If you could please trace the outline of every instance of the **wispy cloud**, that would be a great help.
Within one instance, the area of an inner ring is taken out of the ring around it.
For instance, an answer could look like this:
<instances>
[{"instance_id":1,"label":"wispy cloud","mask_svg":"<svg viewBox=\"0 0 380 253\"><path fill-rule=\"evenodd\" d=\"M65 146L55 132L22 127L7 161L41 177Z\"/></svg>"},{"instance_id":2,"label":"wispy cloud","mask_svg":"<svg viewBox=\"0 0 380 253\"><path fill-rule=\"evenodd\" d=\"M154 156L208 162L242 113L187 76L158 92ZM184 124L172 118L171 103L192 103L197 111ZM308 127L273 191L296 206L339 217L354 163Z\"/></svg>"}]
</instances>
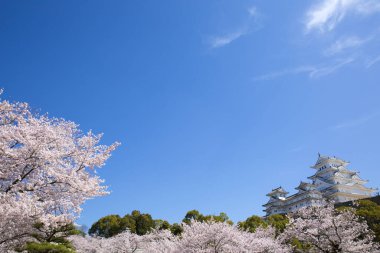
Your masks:
<instances>
[{"instance_id":1,"label":"wispy cloud","mask_svg":"<svg viewBox=\"0 0 380 253\"><path fill-rule=\"evenodd\" d=\"M345 37L337 40L324 51L324 55L329 56L330 56L341 53L346 50L351 48L357 48L361 46L371 40L372 40L373 37L364 38L360 38L356 36L352 36L348 37Z\"/></svg>"},{"instance_id":2,"label":"wispy cloud","mask_svg":"<svg viewBox=\"0 0 380 253\"><path fill-rule=\"evenodd\" d=\"M215 36L211 36L210 40L209 38L209 43L211 48L219 48L225 46L242 37L243 36L248 34L256 30L260 27L259 22L260 24L261 15L255 6L250 6L247 10L249 16L248 17L247 21L235 30L236 31L226 33L222 35Z\"/></svg>"},{"instance_id":3,"label":"wispy cloud","mask_svg":"<svg viewBox=\"0 0 380 253\"><path fill-rule=\"evenodd\" d=\"M211 48L217 48L225 46L238 39L242 36L247 34L249 32L246 30L241 30L243 31L238 31L228 34L221 36L212 37L210 40L210 44Z\"/></svg>"},{"instance_id":4,"label":"wispy cloud","mask_svg":"<svg viewBox=\"0 0 380 253\"><path fill-rule=\"evenodd\" d=\"M306 32L309 32L313 30L317 30L323 33L329 31L333 30L337 25L340 22L350 13L364 15L368 15L372 14L376 12L380 12L380 1L376 0L322 0L318 5L314 6L307 12L305 25L306 27Z\"/></svg>"},{"instance_id":5,"label":"wispy cloud","mask_svg":"<svg viewBox=\"0 0 380 253\"><path fill-rule=\"evenodd\" d=\"M252 6L248 8L248 12L251 18L252 17L257 18L261 15L260 14L257 9L256 6Z\"/></svg>"},{"instance_id":6,"label":"wispy cloud","mask_svg":"<svg viewBox=\"0 0 380 253\"><path fill-rule=\"evenodd\" d=\"M348 58L343 60L342 60L332 65L317 68L309 73L309 76L312 78L317 78L323 76L325 76L331 74L335 72L339 69L348 64L353 62L355 60L352 58Z\"/></svg>"},{"instance_id":7,"label":"wispy cloud","mask_svg":"<svg viewBox=\"0 0 380 253\"><path fill-rule=\"evenodd\" d=\"M379 115L379 113L372 113L374 114L367 115L363 117L340 123L331 127L330 128L330 129L335 130L339 130L339 129L355 127L362 125L366 123Z\"/></svg>"},{"instance_id":8,"label":"wispy cloud","mask_svg":"<svg viewBox=\"0 0 380 253\"><path fill-rule=\"evenodd\" d=\"M352 58L348 58L346 59L340 60L332 64L320 66L300 66L295 68L282 70L281 71L273 72L254 78L255 81L259 81L272 80L283 76L290 75L302 74L306 74L311 78L317 78L331 74L335 72L339 69L348 64L353 62L355 60Z\"/></svg>"},{"instance_id":9,"label":"wispy cloud","mask_svg":"<svg viewBox=\"0 0 380 253\"><path fill-rule=\"evenodd\" d=\"M292 75L305 73L309 73L316 69L312 66L301 66L299 67L298 67L290 69L286 69L278 71L273 72L259 76L254 78L254 80L258 81L262 81L271 80L284 76L288 75Z\"/></svg>"},{"instance_id":10,"label":"wispy cloud","mask_svg":"<svg viewBox=\"0 0 380 253\"><path fill-rule=\"evenodd\" d=\"M367 68L370 68L374 65L380 62L380 55L378 55L378 56L368 61L366 65Z\"/></svg>"}]
</instances>

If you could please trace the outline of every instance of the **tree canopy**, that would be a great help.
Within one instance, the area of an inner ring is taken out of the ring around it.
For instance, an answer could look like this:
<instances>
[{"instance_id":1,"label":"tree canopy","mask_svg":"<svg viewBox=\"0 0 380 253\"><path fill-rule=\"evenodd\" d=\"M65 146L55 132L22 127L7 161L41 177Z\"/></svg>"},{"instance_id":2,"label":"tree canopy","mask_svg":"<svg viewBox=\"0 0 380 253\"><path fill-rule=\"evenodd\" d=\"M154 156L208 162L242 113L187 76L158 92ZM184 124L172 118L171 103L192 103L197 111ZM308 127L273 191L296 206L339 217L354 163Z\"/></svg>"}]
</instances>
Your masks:
<instances>
[{"instance_id":1,"label":"tree canopy","mask_svg":"<svg viewBox=\"0 0 380 253\"><path fill-rule=\"evenodd\" d=\"M101 218L90 227L89 232L90 235L105 237L106 238L114 236L118 234L127 230L133 233L140 235L145 235L153 229L170 229L171 225L167 221L159 219L155 221L150 214L144 214L137 210L135 210L130 213L132 214L126 214L123 218L118 215L109 215Z\"/></svg>"},{"instance_id":2,"label":"tree canopy","mask_svg":"<svg viewBox=\"0 0 380 253\"><path fill-rule=\"evenodd\" d=\"M380 242L380 205L378 204L374 201L372 201L379 198L375 197L371 199L367 199L359 200L355 202L350 202L337 205L339 210L344 210L348 208L353 208L356 214L363 220L367 223L370 229L374 232L375 236L375 241Z\"/></svg>"},{"instance_id":3,"label":"tree canopy","mask_svg":"<svg viewBox=\"0 0 380 253\"><path fill-rule=\"evenodd\" d=\"M205 215L201 214L198 210L191 210L187 212L183 220L182 221L187 224L188 224L193 220L201 222L209 221L222 222L226 222L230 224L234 224L233 223L229 218L226 213L221 212L219 215Z\"/></svg>"},{"instance_id":4,"label":"tree canopy","mask_svg":"<svg viewBox=\"0 0 380 253\"><path fill-rule=\"evenodd\" d=\"M286 215L279 214L275 214L264 218L256 215L253 215L249 217L244 221L238 222L238 226L242 229L251 232L255 232L257 228L261 227L265 228L269 226L271 226L275 228L276 232L277 235L283 232L285 228L289 221Z\"/></svg>"},{"instance_id":5,"label":"tree canopy","mask_svg":"<svg viewBox=\"0 0 380 253\"><path fill-rule=\"evenodd\" d=\"M356 207L356 214L360 217L366 221L370 229L374 232L375 236L375 240L380 243L380 205L379 205L372 201L368 200L360 200L359 202L358 200L358 204Z\"/></svg>"},{"instance_id":6,"label":"tree canopy","mask_svg":"<svg viewBox=\"0 0 380 253\"><path fill-rule=\"evenodd\" d=\"M83 133L75 123L62 119L49 117L48 115L39 115L33 112L26 103L3 101L0 102L0 250L4 251L15 244L22 244L36 234L43 233L48 230L54 231L61 226L72 223L79 215L81 211L80 207L87 199L108 194L107 187L102 184L103 180L96 175L95 169L103 166L119 143L108 146L99 144L102 135L96 135L91 132ZM37 230L35 224L40 224Z\"/></svg>"}]
</instances>

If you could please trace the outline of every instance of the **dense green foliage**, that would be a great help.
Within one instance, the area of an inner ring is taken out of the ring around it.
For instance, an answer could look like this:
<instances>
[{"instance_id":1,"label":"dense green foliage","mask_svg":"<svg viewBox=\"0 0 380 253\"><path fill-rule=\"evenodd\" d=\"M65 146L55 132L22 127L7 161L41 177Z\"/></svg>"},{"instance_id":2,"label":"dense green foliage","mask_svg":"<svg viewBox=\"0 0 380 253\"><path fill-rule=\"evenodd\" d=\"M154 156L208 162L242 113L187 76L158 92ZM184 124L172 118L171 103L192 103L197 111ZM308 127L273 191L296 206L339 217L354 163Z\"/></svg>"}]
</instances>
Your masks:
<instances>
[{"instance_id":1,"label":"dense green foliage","mask_svg":"<svg viewBox=\"0 0 380 253\"><path fill-rule=\"evenodd\" d=\"M139 211L135 210L130 214L128 214L121 218L119 215L109 215L102 218L93 224L89 230L89 234L91 235L103 237L110 237L120 233L126 230L139 235L143 235L147 233L154 228L163 229L170 229L170 225L167 221L161 220L153 220L150 214L143 214Z\"/></svg>"},{"instance_id":2,"label":"dense green foliage","mask_svg":"<svg viewBox=\"0 0 380 253\"><path fill-rule=\"evenodd\" d=\"M103 217L93 224L89 230L89 234L92 235L104 237L111 237L125 230L126 230L127 226L125 219L123 219L118 215L110 215ZM133 221L133 224L127 224L134 228L135 224Z\"/></svg>"},{"instance_id":3,"label":"dense green foliage","mask_svg":"<svg viewBox=\"0 0 380 253\"><path fill-rule=\"evenodd\" d=\"M160 229L161 230L165 230L169 229L170 231L171 227L171 226L169 222L164 220L158 219L156 221L155 219L155 224L156 228Z\"/></svg>"},{"instance_id":4,"label":"dense green foliage","mask_svg":"<svg viewBox=\"0 0 380 253\"><path fill-rule=\"evenodd\" d=\"M218 215L205 215L201 214L198 210L192 210L187 212L183 220L182 221L187 224L188 224L193 220L200 221L198 222L210 221L212 220L218 222L226 222L230 224L234 224L233 223L229 218L226 213L223 213L223 212Z\"/></svg>"},{"instance_id":5,"label":"dense green foliage","mask_svg":"<svg viewBox=\"0 0 380 253\"><path fill-rule=\"evenodd\" d=\"M118 234L126 230L139 235L143 235L147 233L153 229L167 229L171 231L174 235L178 235L182 233L182 225L175 223L172 225L168 222L164 220L160 219L152 219L151 214L143 214L136 210L122 217L118 215L110 215L103 217L93 224L89 230L89 234L94 236L98 236L107 238ZM205 221L209 221L226 222L230 224L234 224L225 213L221 213L218 215L204 215L196 210L192 210L186 213L183 222L188 224L192 220L196 220L201 222Z\"/></svg>"},{"instance_id":6,"label":"dense green foliage","mask_svg":"<svg viewBox=\"0 0 380 253\"><path fill-rule=\"evenodd\" d=\"M71 223L60 226L56 228L46 228L43 223L38 223L34 225L34 226L38 232L38 233L32 235L33 238L42 243L48 242L63 244L68 244L69 246L69 242L65 239L69 236L72 235L77 235L81 234L84 235L83 231L78 230L75 225Z\"/></svg>"},{"instance_id":7,"label":"dense green foliage","mask_svg":"<svg viewBox=\"0 0 380 253\"><path fill-rule=\"evenodd\" d=\"M239 228L250 232L255 232L258 227L267 227L267 224L264 219L259 216L255 215L253 215L249 217L244 221L238 223Z\"/></svg>"},{"instance_id":8,"label":"dense green foliage","mask_svg":"<svg viewBox=\"0 0 380 253\"><path fill-rule=\"evenodd\" d=\"M289 222L288 218L284 215L279 214L275 214L268 217L267 216L266 223L269 225L275 228L277 234L282 233L285 229L287 225Z\"/></svg>"},{"instance_id":9,"label":"dense green foliage","mask_svg":"<svg viewBox=\"0 0 380 253\"><path fill-rule=\"evenodd\" d=\"M71 247L67 245L61 244L55 244L47 242L42 243L38 243L32 242L31 243L27 243L27 244L23 249L30 253L72 253L76 251Z\"/></svg>"},{"instance_id":10,"label":"dense green foliage","mask_svg":"<svg viewBox=\"0 0 380 253\"><path fill-rule=\"evenodd\" d=\"M284 215L279 214L275 214L268 217L264 218L263 218L259 216L253 215L245 220L246 221L238 222L238 223L239 228L251 232L255 232L255 230L259 227L267 227L268 225L273 226L276 230L277 234L283 232L285 228L288 223L288 218Z\"/></svg>"},{"instance_id":11,"label":"dense green foliage","mask_svg":"<svg viewBox=\"0 0 380 253\"><path fill-rule=\"evenodd\" d=\"M180 235L183 231L183 227L180 224L176 223L174 223L170 228L170 230L172 234L178 236L176 235Z\"/></svg>"},{"instance_id":12,"label":"dense green foliage","mask_svg":"<svg viewBox=\"0 0 380 253\"><path fill-rule=\"evenodd\" d=\"M124 217L129 217L129 219L131 219L135 221L135 233L139 235L143 235L148 233L151 229L156 228L156 223L152 218L150 214L142 214L138 211L133 211L131 216L127 215Z\"/></svg>"},{"instance_id":13,"label":"dense green foliage","mask_svg":"<svg viewBox=\"0 0 380 253\"><path fill-rule=\"evenodd\" d=\"M84 233L76 228L76 227L73 223L63 225L56 228L51 228L47 227L42 223L35 223L34 228L39 232L31 235L37 242L30 242L21 248L17 249L17 251L22 252L26 251L32 253L70 253L75 252L71 244L67 239L68 236L75 235L84 235Z\"/></svg>"},{"instance_id":14,"label":"dense green foliage","mask_svg":"<svg viewBox=\"0 0 380 253\"><path fill-rule=\"evenodd\" d=\"M290 244L294 247L294 251L295 253L302 252L310 252L310 251L312 248L313 247L309 244L304 243L300 242L297 238L293 238L290 242Z\"/></svg>"}]
</instances>

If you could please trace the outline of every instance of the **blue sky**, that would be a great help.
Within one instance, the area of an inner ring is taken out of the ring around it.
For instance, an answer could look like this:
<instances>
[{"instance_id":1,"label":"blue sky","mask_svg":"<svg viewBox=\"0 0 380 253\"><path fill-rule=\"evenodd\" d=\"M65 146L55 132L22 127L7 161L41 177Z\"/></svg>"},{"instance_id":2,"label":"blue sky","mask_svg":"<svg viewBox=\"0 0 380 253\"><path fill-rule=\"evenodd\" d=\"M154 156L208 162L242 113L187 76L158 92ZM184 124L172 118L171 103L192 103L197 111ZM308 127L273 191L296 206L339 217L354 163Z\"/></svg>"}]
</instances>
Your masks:
<instances>
[{"instance_id":1,"label":"blue sky","mask_svg":"<svg viewBox=\"0 0 380 253\"><path fill-rule=\"evenodd\" d=\"M84 131L103 132L105 145L119 140L122 144L99 173L110 187L111 195L89 201L83 206L84 210L78 223L90 225L99 218L108 214L126 214L136 209L173 222L179 222L188 210L197 209L206 214L225 212L236 222L254 214L263 215L261 205L267 201L266 193L280 185L290 191L314 172L310 167L316 161L318 152L327 155L336 155L352 162L351 168L360 170L363 178L370 180L369 186L379 187L380 117L380 4L377 0L267 1L240 0L228 1L177 0L157 1L73 1L22 1L0 0L0 84L5 90L4 98L15 101L27 101L37 110L78 122Z\"/></svg>"}]
</instances>

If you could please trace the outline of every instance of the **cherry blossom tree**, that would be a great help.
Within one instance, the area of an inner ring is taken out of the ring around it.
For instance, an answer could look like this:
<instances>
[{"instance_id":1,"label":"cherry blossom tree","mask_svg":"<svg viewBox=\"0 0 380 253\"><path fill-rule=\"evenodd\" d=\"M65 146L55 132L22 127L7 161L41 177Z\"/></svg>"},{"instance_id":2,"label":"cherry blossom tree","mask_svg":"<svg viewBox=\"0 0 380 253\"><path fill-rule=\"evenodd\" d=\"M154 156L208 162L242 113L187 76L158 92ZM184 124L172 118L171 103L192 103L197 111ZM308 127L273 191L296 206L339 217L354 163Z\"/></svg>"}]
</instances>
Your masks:
<instances>
[{"instance_id":1,"label":"cherry blossom tree","mask_svg":"<svg viewBox=\"0 0 380 253\"><path fill-rule=\"evenodd\" d=\"M32 230L32 225L38 221L38 217L41 217L43 214L43 210L39 206L34 204L29 198L26 198L22 195L20 195L17 202L12 196L5 195L7 194L0 193L0 252L2 252L15 247L23 245L26 241Z\"/></svg>"},{"instance_id":2,"label":"cherry blossom tree","mask_svg":"<svg viewBox=\"0 0 380 253\"><path fill-rule=\"evenodd\" d=\"M110 247L110 252L133 253L137 252L140 249L144 247L144 237L128 231L119 234L115 236L108 239Z\"/></svg>"},{"instance_id":3,"label":"cherry blossom tree","mask_svg":"<svg viewBox=\"0 0 380 253\"><path fill-rule=\"evenodd\" d=\"M110 157L111 153L119 144L115 143L109 146L99 145L102 135L94 135L91 131L86 134L80 131L75 123L61 119L48 117L48 115L40 115L33 113L26 103L12 103L2 99L0 103L0 249L5 249L20 243L34 233L33 226L36 222L43 223L47 229L71 222L82 212L80 207L87 199L107 194L106 186L102 185L103 181L96 174L95 169L103 166L106 160Z\"/></svg>"},{"instance_id":4,"label":"cherry blossom tree","mask_svg":"<svg viewBox=\"0 0 380 253\"><path fill-rule=\"evenodd\" d=\"M144 246L142 247L146 252L155 253L168 253L175 252L177 248L178 241L180 240L179 237L173 235L170 230L164 230L156 229L144 236Z\"/></svg>"},{"instance_id":5,"label":"cherry blossom tree","mask_svg":"<svg viewBox=\"0 0 380 253\"><path fill-rule=\"evenodd\" d=\"M261 252L272 253L270 252L277 253L283 253L290 252L290 246L281 243L281 241L276 238L276 228L269 226L267 228L261 227L257 228L254 233L248 233L246 232L242 235L246 237L245 241L247 252L257 253Z\"/></svg>"},{"instance_id":6,"label":"cherry blossom tree","mask_svg":"<svg viewBox=\"0 0 380 253\"><path fill-rule=\"evenodd\" d=\"M266 228L259 228L255 233L251 233L239 230L238 228L227 223L216 222L212 221L208 222L203 222L193 221L188 225L183 223L184 230L181 236L181 239L178 243L177 252L194 253L213 253L236 252L274 252L279 253L284 252L288 252L288 248L275 239L275 231L272 227Z\"/></svg>"},{"instance_id":7,"label":"cherry blossom tree","mask_svg":"<svg viewBox=\"0 0 380 253\"><path fill-rule=\"evenodd\" d=\"M205 222L193 221L189 224L183 223L184 230L181 236L173 236L169 230L154 230L145 235L139 235L131 233L127 231L110 238L98 238L75 236L69 237L78 253L90 252L97 253L109 252L110 253L136 253L141 252L148 253L237 253L241 252L260 253L283 253L290 252L289 247L280 243L275 237L275 229L270 227L268 228L260 228L254 233L239 230L236 226L225 223L210 221Z\"/></svg>"},{"instance_id":8,"label":"cherry blossom tree","mask_svg":"<svg viewBox=\"0 0 380 253\"><path fill-rule=\"evenodd\" d=\"M309 207L301 209L297 212L289 216L290 223L281 236L282 240L289 241L295 238L299 240L300 242L311 246L315 252L350 252L355 253L359 252L364 253L376 252L378 247L373 241L373 234L369 230L367 224L359 221L359 218L350 210L339 211L334 209L334 205L330 203L326 206L316 207Z\"/></svg>"},{"instance_id":9,"label":"cherry blossom tree","mask_svg":"<svg viewBox=\"0 0 380 253\"><path fill-rule=\"evenodd\" d=\"M112 237L107 238L93 237L71 236L70 240L76 249L78 253L127 253L138 253L142 252L157 253L170 253L175 251L176 247L177 238L171 234L170 230L154 230L145 235L139 235L126 231Z\"/></svg>"},{"instance_id":10,"label":"cherry blossom tree","mask_svg":"<svg viewBox=\"0 0 380 253\"><path fill-rule=\"evenodd\" d=\"M100 237L96 237L75 235L68 238L74 246L76 250L77 253L112 253L115 251L110 251L110 249L114 246L110 243L114 242L112 240Z\"/></svg>"}]
</instances>

